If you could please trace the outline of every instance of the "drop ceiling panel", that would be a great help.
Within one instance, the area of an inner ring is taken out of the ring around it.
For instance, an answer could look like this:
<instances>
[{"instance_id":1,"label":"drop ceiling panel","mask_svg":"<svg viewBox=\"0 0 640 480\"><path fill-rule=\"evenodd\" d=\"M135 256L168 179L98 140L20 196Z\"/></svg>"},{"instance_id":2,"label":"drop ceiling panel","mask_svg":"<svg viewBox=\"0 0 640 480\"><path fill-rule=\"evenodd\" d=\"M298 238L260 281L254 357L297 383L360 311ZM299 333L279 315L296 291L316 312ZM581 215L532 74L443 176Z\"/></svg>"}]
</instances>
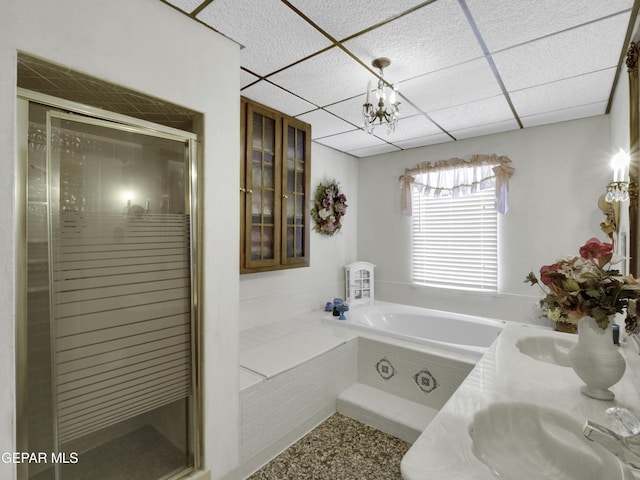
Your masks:
<instances>
[{"instance_id":1,"label":"drop ceiling panel","mask_svg":"<svg viewBox=\"0 0 640 480\"><path fill-rule=\"evenodd\" d=\"M188 13L193 12L204 0L166 0L167 2Z\"/></svg>"},{"instance_id":2,"label":"drop ceiling panel","mask_svg":"<svg viewBox=\"0 0 640 480\"><path fill-rule=\"evenodd\" d=\"M346 122L332 114L320 109L300 115L297 118L312 125L312 138L315 139L350 131L359 128Z\"/></svg>"},{"instance_id":3,"label":"drop ceiling panel","mask_svg":"<svg viewBox=\"0 0 640 480\"><path fill-rule=\"evenodd\" d=\"M425 2L421 0L396 0L392 1L384 0L350 0L346 2L338 2L330 0L294 0L290 2L314 22L337 40L341 40L351 35L361 31L371 26L391 18L415 6Z\"/></svg>"},{"instance_id":4,"label":"drop ceiling panel","mask_svg":"<svg viewBox=\"0 0 640 480\"><path fill-rule=\"evenodd\" d=\"M268 106L274 104L278 104L278 110L290 116L295 116L315 109L316 107L303 99L296 96L266 81L261 81L241 90L241 94L250 99Z\"/></svg>"},{"instance_id":5,"label":"drop ceiling panel","mask_svg":"<svg viewBox=\"0 0 640 480\"><path fill-rule=\"evenodd\" d=\"M501 89L489 64L485 58L481 58L445 69L417 77L399 84L397 89L424 111L432 111L494 96L501 94Z\"/></svg>"},{"instance_id":6,"label":"drop ceiling panel","mask_svg":"<svg viewBox=\"0 0 640 480\"><path fill-rule=\"evenodd\" d=\"M243 88L255 82L260 78L244 70L240 70L240 84L241 88Z\"/></svg>"},{"instance_id":7,"label":"drop ceiling panel","mask_svg":"<svg viewBox=\"0 0 640 480\"><path fill-rule=\"evenodd\" d=\"M319 106L323 106L337 102L353 96L364 96L367 82L372 77L367 71L339 48L333 48L303 62L297 64L270 77L269 80Z\"/></svg>"},{"instance_id":8,"label":"drop ceiling panel","mask_svg":"<svg viewBox=\"0 0 640 480\"><path fill-rule=\"evenodd\" d=\"M568 31L498 53L492 56L508 91L512 92L525 88L617 66L617 63L626 29L627 18L621 14L588 25L582 28Z\"/></svg>"},{"instance_id":9,"label":"drop ceiling panel","mask_svg":"<svg viewBox=\"0 0 640 480\"><path fill-rule=\"evenodd\" d=\"M356 130L354 131L348 132L316 140L317 142L335 149L347 152L355 149L372 147L385 145L387 143L374 135L370 135L361 130Z\"/></svg>"},{"instance_id":10,"label":"drop ceiling panel","mask_svg":"<svg viewBox=\"0 0 640 480\"><path fill-rule=\"evenodd\" d=\"M469 9L489 50L493 52L512 46L524 43L538 38L631 8L634 0L538 0L534 1L510 0L466 0Z\"/></svg>"},{"instance_id":11,"label":"drop ceiling panel","mask_svg":"<svg viewBox=\"0 0 640 480\"><path fill-rule=\"evenodd\" d=\"M241 65L251 71L264 76L303 58L329 45L330 41L279 0L215 0L198 14L197 18L244 46L241 52Z\"/></svg>"},{"instance_id":12,"label":"drop ceiling panel","mask_svg":"<svg viewBox=\"0 0 640 480\"><path fill-rule=\"evenodd\" d=\"M393 145L389 144L383 145L356 149L346 152L359 158L383 154L400 151L401 149Z\"/></svg>"},{"instance_id":13,"label":"drop ceiling panel","mask_svg":"<svg viewBox=\"0 0 640 480\"><path fill-rule=\"evenodd\" d=\"M351 0L347 2L319 0L159 0L177 16L200 10L195 28L202 28L201 21L241 45L240 94L311 123L313 138L333 148L359 156L397 148L413 148L517 128L517 116L525 127L603 113L612 92L615 69L625 76L622 54L625 34L635 28L636 18L631 16L632 0ZM393 61L384 71L385 80L399 87L402 114L395 134L387 138L385 128L377 128L374 137L358 130L367 82L377 83L370 61L384 55ZM484 43L495 62L497 72L493 71L485 58ZM512 112L502 90L502 81L517 112ZM422 111L440 125L446 132L429 122Z\"/></svg>"},{"instance_id":14,"label":"drop ceiling panel","mask_svg":"<svg viewBox=\"0 0 640 480\"><path fill-rule=\"evenodd\" d=\"M550 111L528 116L521 117L521 121L525 127L529 127L550 124L558 122L578 119L602 114L606 111L607 103L609 103L605 101L554 111Z\"/></svg>"},{"instance_id":15,"label":"drop ceiling panel","mask_svg":"<svg viewBox=\"0 0 640 480\"><path fill-rule=\"evenodd\" d=\"M403 149L415 148L443 143L447 142L452 141L452 138L448 135L444 133L432 135L425 137L420 137L403 141L393 143Z\"/></svg>"},{"instance_id":16,"label":"drop ceiling panel","mask_svg":"<svg viewBox=\"0 0 640 480\"><path fill-rule=\"evenodd\" d=\"M609 93L615 74L615 67L607 70L555 82L511 93L511 99L516 109L522 117L596 103L607 101Z\"/></svg>"},{"instance_id":17,"label":"drop ceiling panel","mask_svg":"<svg viewBox=\"0 0 640 480\"><path fill-rule=\"evenodd\" d=\"M511 119L503 121L485 124L463 129L453 130L450 133L458 140L497 133L519 129L519 125L515 119Z\"/></svg>"},{"instance_id":18,"label":"drop ceiling panel","mask_svg":"<svg viewBox=\"0 0 640 480\"><path fill-rule=\"evenodd\" d=\"M363 122L362 111L363 105L365 101L365 95L364 90L366 90L366 85L363 90L362 94L344 101L327 106L325 109L357 127L361 126Z\"/></svg>"},{"instance_id":19,"label":"drop ceiling panel","mask_svg":"<svg viewBox=\"0 0 640 480\"><path fill-rule=\"evenodd\" d=\"M457 64L475 58L482 57L483 54L457 0L440 0L416 11L412 15L400 18L344 43L347 49L369 64L377 57L389 57L393 63L384 70L385 79L391 83L395 83Z\"/></svg>"},{"instance_id":20,"label":"drop ceiling panel","mask_svg":"<svg viewBox=\"0 0 640 480\"><path fill-rule=\"evenodd\" d=\"M388 138L389 141L394 143L422 136L427 136L443 132L442 130L421 113L410 117L400 117L396 129ZM375 127L380 129L380 133L386 131L384 127Z\"/></svg>"},{"instance_id":21,"label":"drop ceiling panel","mask_svg":"<svg viewBox=\"0 0 640 480\"><path fill-rule=\"evenodd\" d=\"M513 114L507 102L503 96L498 96L432 112L429 112L430 117L443 128L448 131L474 127L482 125L505 121L514 118Z\"/></svg>"}]
</instances>

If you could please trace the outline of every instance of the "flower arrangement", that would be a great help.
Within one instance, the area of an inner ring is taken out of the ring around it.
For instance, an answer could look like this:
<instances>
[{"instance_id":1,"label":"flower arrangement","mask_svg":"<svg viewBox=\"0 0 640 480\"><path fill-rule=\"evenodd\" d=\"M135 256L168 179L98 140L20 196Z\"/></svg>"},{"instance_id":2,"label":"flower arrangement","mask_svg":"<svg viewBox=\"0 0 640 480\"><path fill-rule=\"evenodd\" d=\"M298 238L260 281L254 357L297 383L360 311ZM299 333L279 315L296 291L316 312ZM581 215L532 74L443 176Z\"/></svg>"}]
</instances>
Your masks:
<instances>
[{"instance_id":1,"label":"flower arrangement","mask_svg":"<svg viewBox=\"0 0 640 480\"><path fill-rule=\"evenodd\" d=\"M315 231L325 235L332 236L340 230L341 226L341 219L345 214L348 206L346 202L346 197L341 191L338 183L334 180L330 180L320 183L316 189L314 202L314 206L311 210L311 215L315 223Z\"/></svg>"},{"instance_id":2,"label":"flower arrangement","mask_svg":"<svg viewBox=\"0 0 640 480\"><path fill-rule=\"evenodd\" d=\"M623 313L631 300L640 298L640 282L630 275L623 276L618 270L611 268L613 255L613 244L604 243L595 238L590 238L579 250L579 255L572 258L560 260L553 264L540 267L540 281L532 271L524 280L532 285L539 285L546 295L539 303L548 317L558 322L566 322L576 325L583 316L590 316L595 319L600 328L605 329L609 323L609 317L617 313Z\"/></svg>"}]
</instances>

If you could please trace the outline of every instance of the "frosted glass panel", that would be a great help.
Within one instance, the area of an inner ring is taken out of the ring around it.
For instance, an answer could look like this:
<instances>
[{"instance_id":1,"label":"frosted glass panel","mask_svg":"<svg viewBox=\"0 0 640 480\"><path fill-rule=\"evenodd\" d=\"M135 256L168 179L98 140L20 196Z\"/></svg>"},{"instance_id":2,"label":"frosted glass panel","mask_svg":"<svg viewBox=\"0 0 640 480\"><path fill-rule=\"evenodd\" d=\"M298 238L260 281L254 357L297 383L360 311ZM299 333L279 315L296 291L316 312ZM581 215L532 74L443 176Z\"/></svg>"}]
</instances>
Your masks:
<instances>
[{"instance_id":1,"label":"frosted glass panel","mask_svg":"<svg viewBox=\"0 0 640 480\"><path fill-rule=\"evenodd\" d=\"M111 122L69 115L32 104L30 113L28 195L28 311L29 451L79 455L77 464L29 466L28 477L37 480L136 478L147 480L169 478L193 465L192 393L191 226L188 141L166 138ZM97 458L114 458L101 466Z\"/></svg>"}]
</instances>

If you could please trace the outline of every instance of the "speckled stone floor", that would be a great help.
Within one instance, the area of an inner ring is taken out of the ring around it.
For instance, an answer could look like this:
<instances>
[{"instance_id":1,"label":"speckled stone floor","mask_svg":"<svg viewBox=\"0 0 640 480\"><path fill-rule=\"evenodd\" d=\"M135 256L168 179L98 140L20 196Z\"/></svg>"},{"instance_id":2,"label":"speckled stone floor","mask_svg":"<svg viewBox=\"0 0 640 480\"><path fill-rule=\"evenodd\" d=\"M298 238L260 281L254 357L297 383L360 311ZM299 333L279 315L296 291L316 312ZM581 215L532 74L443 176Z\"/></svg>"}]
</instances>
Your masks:
<instances>
[{"instance_id":1,"label":"speckled stone floor","mask_svg":"<svg viewBox=\"0 0 640 480\"><path fill-rule=\"evenodd\" d=\"M336 413L247 479L250 480L401 480L400 461L411 445L405 442L343 415Z\"/></svg>"}]
</instances>

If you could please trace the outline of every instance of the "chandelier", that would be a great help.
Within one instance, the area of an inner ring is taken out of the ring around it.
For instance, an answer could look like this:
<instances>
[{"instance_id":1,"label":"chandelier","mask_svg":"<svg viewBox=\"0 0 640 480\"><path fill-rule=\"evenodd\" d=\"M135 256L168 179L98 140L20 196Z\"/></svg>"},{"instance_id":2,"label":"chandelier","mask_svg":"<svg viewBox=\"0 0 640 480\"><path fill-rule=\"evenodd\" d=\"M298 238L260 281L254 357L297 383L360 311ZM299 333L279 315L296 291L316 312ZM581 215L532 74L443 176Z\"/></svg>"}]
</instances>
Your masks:
<instances>
[{"instance_id":1,"label":"chandelier","mask_svg":"<svg viewBox=\"0 0 640 480\"><path fill-rule=\"evenodd\" d=\"M376 92L377 106L370 104L371 81L368 82L365 102L363 106L363 128L367 133L372 134L377 121L379 125L386 123L387 127L387 133L390 134L395 130L400 114L399 107L400 103L397 99L397 91L395 87L387 87L390 91L388 98L385 89L385 83L383 75L383 69L391 64L391 60L384 57L373 59L372 67L379 69L379 75L378 86Z\"/></svg>"}]
</instances>

